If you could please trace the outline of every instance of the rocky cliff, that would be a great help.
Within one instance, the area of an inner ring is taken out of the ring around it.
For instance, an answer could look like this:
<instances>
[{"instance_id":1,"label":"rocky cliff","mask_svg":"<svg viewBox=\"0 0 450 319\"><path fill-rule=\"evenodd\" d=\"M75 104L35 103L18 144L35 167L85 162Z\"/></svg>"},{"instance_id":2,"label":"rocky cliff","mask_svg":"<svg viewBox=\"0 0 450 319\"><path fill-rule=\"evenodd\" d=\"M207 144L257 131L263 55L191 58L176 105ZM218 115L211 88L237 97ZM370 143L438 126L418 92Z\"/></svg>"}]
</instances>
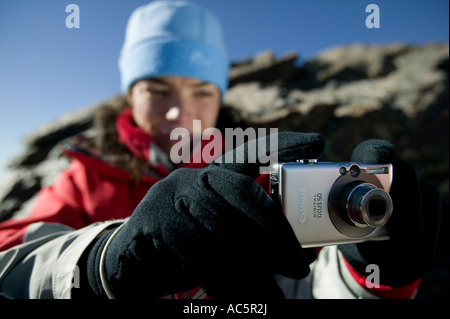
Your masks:
<instances>
[{"instance_id":1,"label":"rocky cliff","mask_svg":"<svg viewBox=\"0 0 450 319\"><path fill-rule=\"evenodd\" d=\"M436 184L448 200L449 168L449 48L448 44L433 44L418 46L397 44L385 46L368 46L360 45L332 48L299 65L297 53L278 58L269 52L264 52L248 60L234 63L230 72L230 88L224 99L224 106L220 121L220 127L260 127L321 133L327 139L327 146L321 160L342 161L349 160L352 149L361 141L371 138L387 139L397 146L401 157L415 164L420 175ZM123 97L119 96L64 117L30 134L24 143L23 151L10 164L9 173L0 185L0 220L27 215L41 187L52 183L59 172L68 165L68 161L61 153L60 144L77 134L91 130L93 115L98 108L106 104L119 105Z\"/></svg>"},{"instance_id":2,"label":"rocky cliff","mask_svg":"<svg viewBox=\"0 0 450 319\"><path fill-rule=\"evenodd\" d=\"M358 45L327 50L299 67L295 67L296 55L291 55L277 61L268 53L258 56L253 60L236 65L231 73L233 85L224 100L237 115L243 126L277 127L281 130L290 130L319 132L327 139L327 147L323 159L334 161L349 160L351 152L358 143L368 138L380 138L388 140L396 145L402 158L415 164L421 176L435 182L448 199L448 171L449 141L448 122L449 100L448 82L449 52L448 45L435 44L419 47L399 45L369 47Z\"/></svg>"},{"instance_id":3,"label":"rocky cliff","mask_svg":"<svg viewBox=\"0 0 450 319\"><path fill-rule=\"evenodd\" d=\"M431 44L423 46L398 45L370 46L357 45L329 49L299 66L297 53L276 59L270 51L261 53L251 59L234 63L230 72L230 88L225 97L223 111L219 122L221 127L260 127L321 133L327 139L327 147L321 159L333 161L349 160L352 149L360 142L369 138L381 138L389 140L397 146L401 157L415 164L421 176L435 183L448 199L449 141L448 121L449 103L449 44ZM15 214L26 215L29 201L42 186L51 184L58 173L67 166L68 161L61 153L60 144L77 134L91 130L93 115L97 109L105 105L120 105L123 96L117 96L64 117L33 132L24 141L23 152L15 157L9 165L9 172L0 187L0 219L5 219Z\"/></svg>"}]
</instances>

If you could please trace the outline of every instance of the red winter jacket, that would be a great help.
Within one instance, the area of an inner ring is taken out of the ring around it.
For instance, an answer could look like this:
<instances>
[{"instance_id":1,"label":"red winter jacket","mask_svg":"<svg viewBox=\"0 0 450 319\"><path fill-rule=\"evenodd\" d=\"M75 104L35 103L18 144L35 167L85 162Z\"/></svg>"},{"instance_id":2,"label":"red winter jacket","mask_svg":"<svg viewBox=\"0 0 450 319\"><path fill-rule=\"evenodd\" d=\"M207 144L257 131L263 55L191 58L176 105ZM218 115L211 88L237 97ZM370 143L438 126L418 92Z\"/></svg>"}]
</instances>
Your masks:
<instances>
[{"instance_id":1,"label":"red winter jacket","mask_svg":"<svg viewBox=\"0 0 450 319\"><path fill-rule=\"evenodd\" d=\"M18 220L11 219L0 224L0 251L22 243L28 225L40 221L64 224L76 229L84 227L95 222L129 217L133 211L152 185L160 179L150 176L146 176L138 183L133 180L130 174L120 168L111 166L101 160L82 153L65 150L73 159L68 169L62 172L52 186L43 188L34 207L30 216L26 218Z\"/></svg>"},{"instance_id":2,"label":"red winter jacket","mask_svg":"<svg viewBox=\"0 0 450 319\"><path fill-rule=\"evenodd\" d=\"M68 169L62 172L53 185L42 189L30 216L26 218L17 220L13 219L0 223L0 252L23 242L28 225L38 222L60 223L76 229L82 228L96 222L129 217L150 188L161 179L146 174L139 183L133 180L130 174L121 168L114 167L101 160L82 153L71 150L64 151L74 159ZM268 175L262 175L256 181L268 186Z\"/></svg>"}]
</instances>

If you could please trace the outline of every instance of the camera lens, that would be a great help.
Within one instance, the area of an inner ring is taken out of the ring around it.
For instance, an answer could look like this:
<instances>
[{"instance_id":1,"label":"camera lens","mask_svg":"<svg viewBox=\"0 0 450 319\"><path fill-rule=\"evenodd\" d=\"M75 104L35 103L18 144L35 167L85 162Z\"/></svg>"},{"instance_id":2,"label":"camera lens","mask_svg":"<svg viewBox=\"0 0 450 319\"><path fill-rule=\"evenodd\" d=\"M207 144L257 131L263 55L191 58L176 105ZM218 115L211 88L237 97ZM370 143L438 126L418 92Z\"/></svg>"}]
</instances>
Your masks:
<instances>
[{"instance_id":1,"label":"camera lens","mask_svg":"<svg viewBox=\"0 0 450 319\"><path fill-rule=\"evenodd\" d=\"M371 227L378 227L384 225L390 217L392 213L392 201L388 193L381 189L369 183L361 183L356 185L352 184L349 192L345 193L349 195L346 198L346 209L349 219L355 226L364 227L370 226Z\"/></svg>"},{"instance_id":2,"label":"camera lens","mask_svg":"<svg viewBox=\"0 0 450 319\"><path fill-rule=\"evenodd\" d=\"M386 208L386 201L383 197L375 195L369 202L368 205L368 214L370 218L376 221L380 220L385 216Z\"/></svg>"}]
</instances>

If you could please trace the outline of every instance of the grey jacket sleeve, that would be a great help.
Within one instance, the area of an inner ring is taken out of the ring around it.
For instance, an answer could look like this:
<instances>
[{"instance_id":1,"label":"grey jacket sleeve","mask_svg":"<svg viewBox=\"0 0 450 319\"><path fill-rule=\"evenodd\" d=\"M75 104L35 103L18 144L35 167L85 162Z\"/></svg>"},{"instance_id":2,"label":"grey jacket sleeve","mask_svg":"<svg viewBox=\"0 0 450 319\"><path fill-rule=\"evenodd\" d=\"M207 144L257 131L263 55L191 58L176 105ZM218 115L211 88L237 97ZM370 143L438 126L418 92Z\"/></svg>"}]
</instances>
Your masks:
<instances>
[{"instance_id":1,"label":"grey jacket sleeve","mask_svg":"<svg viewBox=\"0 0 450 319\"><path fill-rule=\"evenodd\" d=\"M93 241L109 229L123 224L125 220L120 220L93 224L79 230L75 230L61 224L37 223L30 225L24 243L0 253L0 292L12 298L32 298L69 299L73 290L80 286L79 270L77 264L84 251ZM333 298L378 298L356 283L346 267L336 246L322 248L317 260L311 266L312 270L307 278L300 280L295 280L280 276L277 277L277 281L288 299Z\"/></svg>"},{"instance_id":2,"label":"grey jacket sleeve","mask_svg":"<svg viewBox=\"0 0 450 319\"><path fill-rule=\"evenodd\" d=\"M61 224L41 223L36 223L29 226L24 243L0 253L0 292L12 298L31 298L66 299L71 298L72 289L79 287L80 281L77 263L86 248L99 236L108 229L122 224L124 220L114 221L93 224L82 229L76 230Z\"/></svg>"}]
</instances>

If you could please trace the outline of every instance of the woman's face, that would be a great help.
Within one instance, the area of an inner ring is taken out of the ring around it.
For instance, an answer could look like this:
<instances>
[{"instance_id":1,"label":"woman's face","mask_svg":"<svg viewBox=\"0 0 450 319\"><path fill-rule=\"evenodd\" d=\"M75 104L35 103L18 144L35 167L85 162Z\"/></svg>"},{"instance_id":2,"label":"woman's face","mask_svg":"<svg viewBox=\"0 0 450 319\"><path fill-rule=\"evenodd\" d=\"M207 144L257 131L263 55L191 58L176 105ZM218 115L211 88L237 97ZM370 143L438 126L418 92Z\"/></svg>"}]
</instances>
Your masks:
<instances>
[{"instance_id":1,"label":"woman's face","mask_svg":"<svg viewBox=\"0 0 450 319\"><path fill-rule=\"evenodd\" d=\"M190 134L191 140L194 134L193 125L193 120L201 120L201 132L210 127L215 127L220 107L220 90L214 85L197 79L174 76L164 76L155 78L140 80L133 85L129 97L129 101L132 108L133 119L138 126L145 131L150 134L155 142L166 154L170 154L170 148L180 140L170 140L170 134L173 129L178 128L185 128Z\"/></svg>"}]
</instances>

